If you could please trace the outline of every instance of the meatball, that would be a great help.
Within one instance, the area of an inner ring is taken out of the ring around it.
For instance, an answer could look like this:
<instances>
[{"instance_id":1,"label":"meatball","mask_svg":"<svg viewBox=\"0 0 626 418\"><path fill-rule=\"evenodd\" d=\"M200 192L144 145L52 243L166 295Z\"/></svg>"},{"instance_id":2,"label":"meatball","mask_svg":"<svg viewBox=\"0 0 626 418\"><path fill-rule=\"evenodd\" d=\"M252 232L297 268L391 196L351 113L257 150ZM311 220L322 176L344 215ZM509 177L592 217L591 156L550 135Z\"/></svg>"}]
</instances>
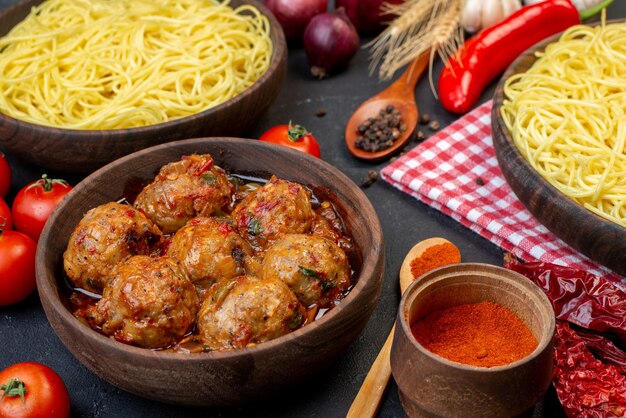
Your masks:
<instances>
[{"instance_id":1,"label":"meatball","mask_svg":"<svg viewBox=\"0 0 626 418\"><path fill-rule=\"evenodd\" d=\"M281 279L294 292L302 304L307 307L316 304L320 307L327 308L334 304L347 290L350 285L350 266L346 254L339 246L329 239L321 236L293 234L284 237L275 243L266 251L262 263L261 277L265 279Z\"/></svg>"},{"instance_id":2,"label":"meatball","mask_svg":"<svg viewBox=\"0 0 626 418\"><path fill-rule=\"evenodd\" d=\"M348 255L352 254L354 250L354 245L351 237L345 235L343 220L339 217L332 204L324 200L316 210L316 216L313 221L311 227L310 235L316 235L326 237L334 242Z\"/></svg>"},{"instance_id":3,"label":"meatball","mask_svg":"<svg viewBox=\"0 0 626 418\"><path fill-rule=\"evenodd\" d=\"M167 251L167 255L179 261L189 278L194 284L203 288L207 288L215 282L221 279L228 279L245 274L245 266L248 258L252 256L253 251L249 244L232 228L226 220L203 217L196 217L188 222L185 226L177 231L172 238Z\"/></svg>"},{"instance_id":4,"label":"meatball","mask_svg":"<svg viewBox=\"0 0 626 418\"><path fill-rule=\"evenodd\" d=\"M107 281L113 268L123 260L133 255L148 255L151 251L151 246L155 244L160 240L162 235L159 229L141 212L128 205L111 202L92 209L87 212L73 231L69 240L68 246L63 256L65 273L74 286L96 293L100 293Z\"/></svg>"},{"instance_id":5,"label":"meatball","mask_svg":"<svg viewBox=\"0 0 626 418\"><path fill-rule=\"evenodd\" d=\"M263 250L272 242L289 233L305 233L309 231L315 214L312 208L310 191L300 184L286 181L273 176L268 182L245 197L234 209L231 215L235 226L243 237L250 242L258 250Z\"/></svg>"},{"instance_id":6,"label":"meatball","mask_svg":"<svg viewBox=\"0 0 626 418\"><path fill-rule=\"evenodd\" d=\"M152 258L147 256L134 256L119 264L115 270L112 281L105 287L102 298L96 305L96 315L95 322L100 325L103 333L121 342L147 348L165 348L175 343L191 330L194 324L199 307L199 301L195 288L176 261L167 257Z\"/></svg>"},{"instance_id":7,"label":"meatball","mask_svg":"<svg viewBox=\"0 0 626 418\"><path fill-rule=\"evenodd\" d=\"M148 217L166 233L173 233L194 217L217 215L224 213L229 208L233 187L229 181L224 170L214 164L213 158L209 154L185 156L179 161L168 164L162 167L154 181L145 187L139 194L134 203L135 207L145 212Z\"/></svg>"},{"instance_id":8,"label":"meatball","mask_svg":"<svg viewBox=\"0 0 626 418\"><path fill-rule=\"evenodd\" d=\"M262 279L252 276L240 276L235 278L220 281L211 288L200 310L197 327L199 336L207 349L220 350L243 348L252 345L271 340L286 334L300 327L304 322L306 311L291 290L281 280L269 279Z\"/></svg>"}]
</instances>

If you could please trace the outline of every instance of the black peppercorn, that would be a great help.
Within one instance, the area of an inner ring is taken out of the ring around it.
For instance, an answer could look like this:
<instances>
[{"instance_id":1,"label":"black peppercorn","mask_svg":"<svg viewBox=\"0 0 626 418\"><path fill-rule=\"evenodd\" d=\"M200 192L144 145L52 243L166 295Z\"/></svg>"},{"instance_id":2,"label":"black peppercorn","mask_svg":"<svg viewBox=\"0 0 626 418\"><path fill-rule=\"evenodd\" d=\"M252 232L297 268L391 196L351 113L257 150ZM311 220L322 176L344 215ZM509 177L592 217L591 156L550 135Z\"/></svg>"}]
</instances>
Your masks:
<instances>
[{"instance_id":1,"label":"black peppercorn","mask_svg":"<svg viewBox=\"0 0 626 418\"><path fill-rule=\"evenodd\" d=\"M326 110L324 108L320 107L321 108L317 108L315 114L318 117L324 117L326 114Z\"/></svg>"},{"instance_id":2,"label":"black peppercorn","mask_svg":"<svg viewBox=\"0 0 626 418\"><path fill-rule=\"evenodd\" d=\"M379 176L377 171L375 170L369 170L368 173L367 177L364 178L361 183L361 187L366 188L370 186L376 181L377 181Z\"/></svg>"},{"instance_id":3,"label":"black peppercorn","mask_svg":"<svg viewBox=\"0 0 626 418\"><path fill-rule=\"evenodd\" d=\"M357 127L358 135L355 142L355 146L366 151L375 152L389 148L408 128L402 119L399 110L392 105L388 105L384 108L380 109L376 117L370 117Z\"/></svg>"}]
</instances>

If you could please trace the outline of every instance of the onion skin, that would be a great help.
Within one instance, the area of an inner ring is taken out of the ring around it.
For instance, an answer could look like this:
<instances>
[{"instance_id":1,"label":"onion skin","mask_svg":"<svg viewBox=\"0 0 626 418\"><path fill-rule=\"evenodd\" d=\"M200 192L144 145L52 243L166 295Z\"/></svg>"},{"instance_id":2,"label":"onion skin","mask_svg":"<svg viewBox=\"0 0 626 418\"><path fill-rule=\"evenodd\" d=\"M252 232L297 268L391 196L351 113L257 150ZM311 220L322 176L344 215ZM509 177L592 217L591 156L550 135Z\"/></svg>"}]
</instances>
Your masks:
<instances>
[{"instance_id":1,"label":"onion skin","mask_svg":"<svg viewBox=\"0 0 626 418\"><path fill-rule=\"evenodd\" d=\"M264 3L280 23L286 38L289 43L300 43L305 29L310 20L317 15L326 12L328 7L327 0L265 0Z\"/></svg>"},{"instance_id":2,"label":"onion skin","mask_svg":"<svg viewBox=\"0 0 626 418\"><path fill-rule=\"evenodd\" d=\"M345 68L358 50L360 42L358 32L345 13L344 9L340 7L332 12L328 12L317 15L310 21L305 30L303 38L304 47L309 63L312 75L317 78L322 79Z\"/></svg>"},{"instance_id":3,"label":"onion skin","mask_svg":"<svg viewBox=\"0 0 626 418\"><path fill-rule=\"evenodd\" d=\"M381 13L381 7L384 3L393 4L400 4L405 0L335 0L336 7L344 7L346 13L354 25L358 32L362 34L378 32L384 28L386 22L393 20L396 16L386 15Z\"/></svg>"}]
</instances>

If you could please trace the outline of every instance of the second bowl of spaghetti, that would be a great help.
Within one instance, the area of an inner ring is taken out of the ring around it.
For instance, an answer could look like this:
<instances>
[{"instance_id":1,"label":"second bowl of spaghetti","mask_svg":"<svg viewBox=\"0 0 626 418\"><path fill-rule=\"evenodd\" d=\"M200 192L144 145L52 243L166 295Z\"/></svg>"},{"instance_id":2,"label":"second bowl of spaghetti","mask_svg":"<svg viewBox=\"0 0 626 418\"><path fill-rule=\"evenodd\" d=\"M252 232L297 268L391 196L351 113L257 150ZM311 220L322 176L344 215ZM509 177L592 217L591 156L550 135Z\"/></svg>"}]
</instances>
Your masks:
<instances>
[{"instance_id":1,"label":"second bowl of spaghetti","mask_svg":"<svg viewBox=\"0 0 626 418\"><path fill-rule=\"evenodd\" d=\"M68 172L88 172L122 156L146 147L177 139L201 136L232 136L244 134L265 112L277 95L286 72L286 44L280 25L262 4L254 0L181 0L135 1L23 0L0 12L0 147L16 156L40 167Z\"/></svg>"},{"instance_id":2,"label":"second bowl of spaghetti","mask_svg":"<svg viewBox=\"0 0 626 418\"><path fill-rule=\"evenodd\" d=\"M492 125L494 146L501 169L512 189L533 215L557 236L577 250L622 275L626 275L626 82L626 71L623 63L626 23L610 21L591 26L578 25L529 49L508 68L497 87L493 102Z\"/></svg>"}]
</instances>

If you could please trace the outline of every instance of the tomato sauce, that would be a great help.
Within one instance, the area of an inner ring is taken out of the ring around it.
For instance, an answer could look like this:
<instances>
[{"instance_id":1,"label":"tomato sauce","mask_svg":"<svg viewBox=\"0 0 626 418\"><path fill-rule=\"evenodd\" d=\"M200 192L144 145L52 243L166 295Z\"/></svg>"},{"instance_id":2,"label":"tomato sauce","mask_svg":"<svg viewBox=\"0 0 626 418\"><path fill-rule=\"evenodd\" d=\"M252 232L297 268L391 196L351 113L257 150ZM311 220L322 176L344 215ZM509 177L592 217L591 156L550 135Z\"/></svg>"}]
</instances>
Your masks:
<instances>
[{"instance_id":1,"label":"tomato sauce","mask_svg":"<svg viewBox=\"0 0 626 418\"><path fill-rule=\"evenodd\" d=\"M349 288L341 294L333 295L335 299L339 301L345 297L356 283L356 279L359 275L362 259L358 250L354 245L351 237L341 216L332 202L333 196L329 191L322 188L309 189L311 196L311 201L316 217L311 228L311 233L322 235L332 238L347 255L351 267L350 284ZM94 320L94 314L96 303L101 299L101 295L73 286L63 269L63 259L58 264L58 275L61 279L60 288L63 302L76 318L98 332L103 333ZM265 178L241 174L229 174L228 179L234 186L235 190L232 197L231 209L251 192L268 181ZM162 349L155 349L185 353L193 353L206 351L196 332L195 327L186 336L173 346ZM125 186L124 194L117 202L131 204L142 190L150 181L131 179ZM321 308L316 305L306 307L306 318L303 326L320 318L332 308ZM161 241L153 244L153 256L165 255L172 236L165 235Z\"/></svg>"}]
</instances>

